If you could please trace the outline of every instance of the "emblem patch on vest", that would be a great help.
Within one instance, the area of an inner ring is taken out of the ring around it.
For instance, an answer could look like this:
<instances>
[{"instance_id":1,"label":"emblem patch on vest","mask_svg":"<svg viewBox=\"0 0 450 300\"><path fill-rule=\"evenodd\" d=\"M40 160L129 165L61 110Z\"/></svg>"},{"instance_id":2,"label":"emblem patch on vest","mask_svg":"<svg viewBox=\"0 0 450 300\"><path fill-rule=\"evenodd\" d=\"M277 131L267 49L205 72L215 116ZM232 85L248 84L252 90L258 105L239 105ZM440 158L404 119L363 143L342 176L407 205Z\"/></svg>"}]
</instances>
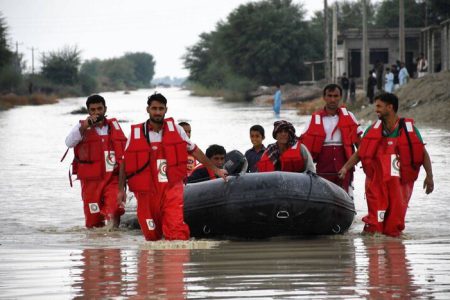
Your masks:
<instances>
[{"instance_id":1,"label":"emblem patch on vest","mask_svg":"<svg viewBox=\"0 0 450 300\"><path fill-rule=\"evenodd\" d=\"M381 210L377 211L377 216L378 220L376 221L380 222L383 222L384 220L385 214L385 210Z\"/></svg>"},{"instance_id":2,"label":"emblem patch on vest","mask_svg":"<svg viewBox=\"0 0 450 300\"><path fill-rule=\"evenodd\" d=\"M99 213L100 211L99 205L96 203L89 203L89 209L91 214Z\"/></svg>"},{"instance_id":3,"label":"emblem patch on vest","mask_svg":"<svg viewBox=\"0 0 450 300\"><path fill-rule=\"evenodd\" d=\"M400 176L400 163L398 158L396 154L391 154L391 176L401 177Z\"/></svg>"},{"instance_id":4,"label":"emblem patch on vest","mask_svg":"<svg viewBox=\"0 0 450 300\"><path fill-rule=\"evenodd\" d=\"M159 159L157 160L158 178L158 182L168 182L167 173L167 163L165 159Z\"/></svg>"},{"instance_id":5,"label":"emblem patch on vest","mask_svg":"<svg viewBox=\"0 0 450 300\"><path fill-rule=\"evenodd\" d=\"M146 219L146 222L149 230L154 230L155 228L155 224L153 220L154 219Z\"/></svg>"},{"instance_id":6,"label":"emblem patch on vest","mask_svg":"<svg viewBox=\"0 0 450 300\"><path fill-rule=\"evenodd\" d=\"M107 172L111 172L113 171L116 164L115 152L113 151L104 151L105 159L105 171Z\"/></svg>"}]
</instances>

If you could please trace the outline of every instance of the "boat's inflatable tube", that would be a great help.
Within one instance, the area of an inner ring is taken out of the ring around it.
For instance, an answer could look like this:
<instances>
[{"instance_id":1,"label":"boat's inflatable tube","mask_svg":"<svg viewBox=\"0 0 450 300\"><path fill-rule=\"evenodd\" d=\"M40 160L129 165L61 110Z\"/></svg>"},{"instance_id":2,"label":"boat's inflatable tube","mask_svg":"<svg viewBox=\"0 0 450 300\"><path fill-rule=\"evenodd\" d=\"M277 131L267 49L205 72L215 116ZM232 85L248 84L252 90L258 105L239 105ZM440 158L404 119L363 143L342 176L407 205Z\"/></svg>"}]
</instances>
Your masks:
<instances>
[{"instance_id":1,"label":"boat's inflatable tube","mask_svg":"<svg viewBox=\"0 0 450 300\"><path fill-rule=\"evenodd\" d=\"M263 238L277 236L291 236L333 234L343 233L349 228L353 221L355 213L353 201L345 191L336 185L312 173L308 174L281 172L272 172L268 173L250 173L243 176L231 176L226 183L221 179L191 184L185 187L185 203L184 207L185 219L191 230L191 236L201 238L233 237L252 238Z\"/></svg>"}]
</instances>

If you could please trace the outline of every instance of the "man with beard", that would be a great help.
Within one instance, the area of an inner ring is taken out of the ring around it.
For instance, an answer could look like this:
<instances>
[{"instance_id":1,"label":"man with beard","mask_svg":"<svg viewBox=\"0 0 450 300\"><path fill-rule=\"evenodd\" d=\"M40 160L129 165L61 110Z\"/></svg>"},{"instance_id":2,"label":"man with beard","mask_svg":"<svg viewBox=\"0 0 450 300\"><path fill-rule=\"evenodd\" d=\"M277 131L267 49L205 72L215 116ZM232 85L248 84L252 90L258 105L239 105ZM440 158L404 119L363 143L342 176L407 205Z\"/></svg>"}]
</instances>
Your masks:
<instances>
[{"instance_id":1,"label":"man with beard","mask_svg":"<svg viewBox=\"0 0 450 300\"><path fill-rule=\"evenodd\" d=\"M69 148L74 148L73 172L81 182L82 197L84 205L85 225L87 228L98 227L102 227L106 224L108 229L117 228L120 222L120 217L124 212L123 207L117 202L119 165L120 164L126 142L126 138L123 133L116 119L106 119L105 114L107 109L104 98L99 95L92 95L87 98L86 105L89 115L85 120L81 120L72 130L64 141Z\"/></svg>"},{"instance_id":2,"label":"man with beard","mask_svg":"<svg viewBox=\"0 0 450 300\"><path fill-rule=\"evenodd\" d=\"M346 163L339 172L339 176L343 178L348 170L352 168L361 160L366 177L365 187L368 210L368 215L362 218L365 224L364 233L381 233L389 236L398 237L405 228L405 217L408 204L412 194L414 183L418 176L420 168L423 165L426 172L426 176L423 184L426 194L432 193L434 187L431 160L422 140L421 136L412 119L401 118L397 115L398 105L398 99L394 94L384 93L375 97L375 111L380 119L367 129L361 141L360 146L357 151Z\"/></svg>"},{"instance_id":3,"label":"man with beard","mask_svg":"<svg viewBox=\"0 0 450 300\"><path fill-rule=\"evenodd\" d=\"M352 193L351 187L351 183L353 179L353 170L346 175L343 179L338 178L337 173L354 152L354 147L359 144L360 136L363 131L356 120L353 114L344 107L340 107L339 103L342 97L342 90L340 86L336 84L327 84L323 90L323 99L325 103L325 107L313 114L300 139L310 152L316 164L317 174L340 186L350 194Z\"/></svg>"},{"instance_id":4,"label":"man with beard","mask_svg":"<svg viewBox=\"0 0 450 300\"><path fill-rule=\"evenodd\" d=\"M135 194L137 201L137 215L140 226L146 240L158 240L163 237L167 240L188 240L190 235L188 226L184 223L183 212L183 181L188 173L186 168L188 153L193 155L198 161L209 168L218 176L226 180L226 171L215 166L195 144L191 142L183 128L171 118L164 119L167 111L167 100L162 94L156 93L148 97L147 108L149 118L146 122L131 126L131 136L125 150L124 161L120 168L118 202L124 201L125 193L125 180L127 179L130 190Z\"/></svg>"}]
</instances>

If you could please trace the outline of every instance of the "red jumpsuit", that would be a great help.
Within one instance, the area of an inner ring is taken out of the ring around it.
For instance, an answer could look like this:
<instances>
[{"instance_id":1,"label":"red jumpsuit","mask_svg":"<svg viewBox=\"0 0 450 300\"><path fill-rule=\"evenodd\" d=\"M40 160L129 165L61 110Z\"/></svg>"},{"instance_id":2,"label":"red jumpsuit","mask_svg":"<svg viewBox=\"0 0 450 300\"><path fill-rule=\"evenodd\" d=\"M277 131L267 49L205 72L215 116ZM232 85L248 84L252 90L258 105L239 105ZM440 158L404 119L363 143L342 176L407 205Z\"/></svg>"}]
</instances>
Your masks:
<instances>
[{"instance_id":1,"label":"red jumpsuit","mask_svg":"<svg viewBox=\"0 0 450 300\"><path fill-rule=\"evenodd\" d=\"M148 123L132 125L130 142L125 151L125 170L127 175L129 188L135 194L138 203L137 215L140 226L146 240L160 240L163 235L166 240L188 240L190 234L188 225L184 223L183 198L183 181L186 176L187 152L186 142L181 137L172 118L164 120L162 131L162 142L148 142Z\"/></svg>"},{"instance_id":2,"label":"red jumpsuit","mask_svg":"<svg viewBox=\"0 0 450 300\"><path fill-rule=\"evenodd\" d=\"M368 215L362 218L365 223L364 231L372 233L376 232L395 237L399 236L405 227L405 219L407 207L412 194L414 182L417 178L420 167L423 163L424 151L424 146L413 126L413 120L405 119L405 128L396 124L397 130L389 137L383 137L381 121L376 122L362 139L359 150L359 154L366 177L365 189L368 208ZM411 142L408 141L407 133Z\"/></svg>"},{"instance_id":3,"label":"red jumpsuit","mask_svg":"<svg viewBox=\"0 0 450 300\"><path fill-rule=\"evenodd\" d=\"M279 159L281 163L279 171L292 172L303 172L305 169L305 162L301 153L301 143L297 142L296 144L287 150L282 154L281 154ZM276 168L273 162L269 157L266 150L257 164L258 172L269 172L276 171Z\"/></svg>"},{"instance_id":4,"label":"red jumpsuit","mask_svg":"<svg viewBox=\"0 0 450 300\"><path fill-rule=\"evenodd\" d=\"M340 186L348 192L353 178L353 173L354 169L347 173L343 181L337 177L337 173L354 152L354 145L359 142L359 138L357 130L359 125L353 119L345 107L340 107L337 112L339 119L337 125L333 130L331 136L340 129L342 140L336 143L328 145L324 144L326 138L326 134L323 122L323 117L328 115L325 110L320 111L313 114L310 124L306 132L302 135L300 139L310 152L316 164L317 173L322 177Z\"/></svg>"},{"instance_id":5,"label":"red jumpsuit","mask_svg":"<svg viewBox=\"0 0 450 300\"><path fill-rule=\"evenodd\" d=\"M94 128L88 128L85 132L82 141L77 144L74 149L75 157L73 163L73 172L81 182L81 189L85 219L86 228L101 227L105 225L105 220L110 220L124 213L124 209L117 204L118 182L118 169L126 142L126 138L123 133L116 119L109 119L105 121L108 125L108 135L98 135Z\"/></svg>"}]
</instances>

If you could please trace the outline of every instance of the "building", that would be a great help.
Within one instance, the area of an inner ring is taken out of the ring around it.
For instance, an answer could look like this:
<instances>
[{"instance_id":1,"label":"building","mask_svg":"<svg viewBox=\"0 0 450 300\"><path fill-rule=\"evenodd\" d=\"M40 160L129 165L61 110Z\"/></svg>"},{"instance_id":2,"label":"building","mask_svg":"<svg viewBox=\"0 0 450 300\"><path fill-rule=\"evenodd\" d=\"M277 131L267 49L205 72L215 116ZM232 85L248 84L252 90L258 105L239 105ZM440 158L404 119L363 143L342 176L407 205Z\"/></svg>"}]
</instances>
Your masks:
<instances>
[{"instance_id":1,"label":"building","mask_svg":"<svg viewBox=\"0 0 450 300\"><path fill-rule=\"evenodd\" d=\"M345 72L351 77L358 78L362 77L362 29L346 29L338 35L336 75L339 76ZM385 68L396 63L399 57L399 32L398 28L388 28L384 29L367 29L369 56L369 65L365 70L371 70L377 62L382 62ZM415 60L419 55L421 51L421 28L405 28L405 63L410 75L416 71L416 64Z\"/></svg>"}]
</instances>

